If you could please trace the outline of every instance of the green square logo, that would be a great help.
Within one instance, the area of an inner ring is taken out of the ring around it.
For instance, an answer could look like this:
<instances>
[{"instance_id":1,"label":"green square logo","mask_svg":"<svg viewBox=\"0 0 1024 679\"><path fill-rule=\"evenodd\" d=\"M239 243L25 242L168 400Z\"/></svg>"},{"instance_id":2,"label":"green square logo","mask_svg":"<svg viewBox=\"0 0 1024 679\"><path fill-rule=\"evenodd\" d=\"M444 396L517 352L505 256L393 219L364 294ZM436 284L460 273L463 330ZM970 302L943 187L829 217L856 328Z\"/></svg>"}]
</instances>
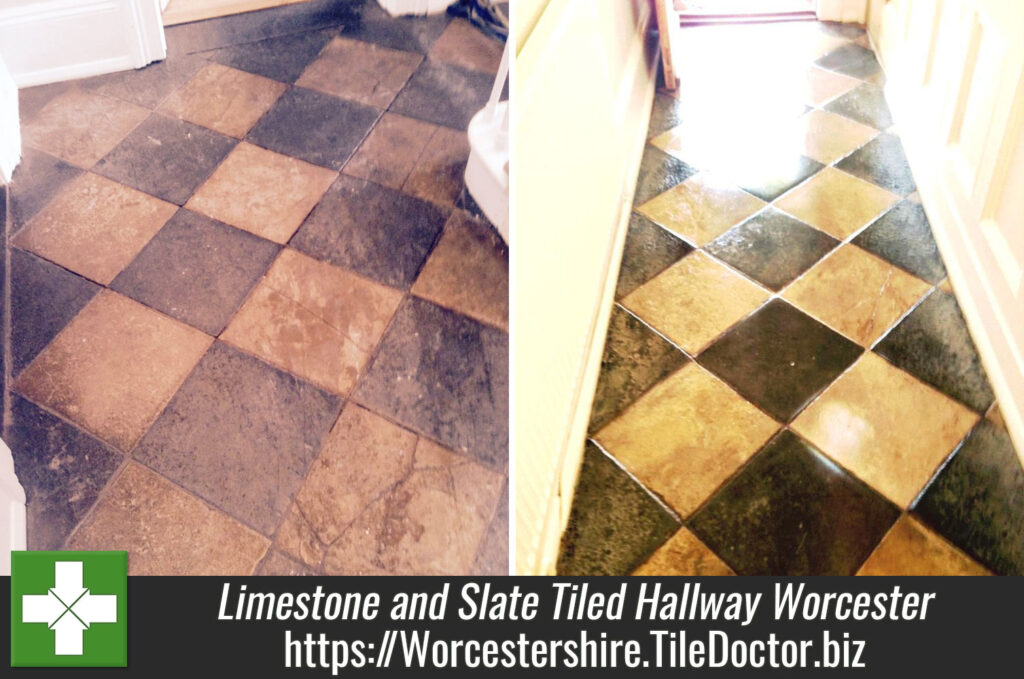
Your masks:
<instances>
[{"instance_id":1,"label":"green square logo","mask_svg":"<svg viewBox=\"0 0 1024 679\"><path fill-rule=\"evenodd\" d=\"M127 554L123 551L72 552L22 551L11 553L11 667L127 667Z\"/></svg>"}]
</instances>

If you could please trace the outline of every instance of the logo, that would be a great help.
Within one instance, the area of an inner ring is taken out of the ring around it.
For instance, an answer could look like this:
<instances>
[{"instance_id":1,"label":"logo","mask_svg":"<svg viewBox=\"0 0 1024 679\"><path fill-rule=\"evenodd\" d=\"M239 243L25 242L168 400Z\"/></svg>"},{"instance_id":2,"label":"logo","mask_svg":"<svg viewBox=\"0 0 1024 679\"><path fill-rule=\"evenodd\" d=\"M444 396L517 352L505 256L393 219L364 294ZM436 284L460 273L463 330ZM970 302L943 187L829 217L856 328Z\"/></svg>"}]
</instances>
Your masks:
<instances>
[{"instance_id":1,"label":"logo","mask_svg":"<svg viewBox=\"0 0 1024 679\"><path fill-rule=\"evenodd\" d=\"M127 667L127 552L67 552L23 551L12 553L11 600L11 667Z\"/></svg>"}]
</instances>

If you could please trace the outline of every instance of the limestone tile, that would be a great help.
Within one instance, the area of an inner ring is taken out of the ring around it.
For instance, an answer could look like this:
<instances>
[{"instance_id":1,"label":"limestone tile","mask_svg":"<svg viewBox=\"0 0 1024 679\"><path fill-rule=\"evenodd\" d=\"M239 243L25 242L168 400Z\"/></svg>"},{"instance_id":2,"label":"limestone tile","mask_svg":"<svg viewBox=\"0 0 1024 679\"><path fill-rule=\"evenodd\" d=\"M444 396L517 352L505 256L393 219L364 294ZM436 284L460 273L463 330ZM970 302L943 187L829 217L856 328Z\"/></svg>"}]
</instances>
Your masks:
<instances>
[{"instance_id":1,"label":"limestone tile","mask_svg":"<svg viewBox=\"0 0 1024 679\"><path fill-rule=\"evenodd\" d=\"M275 549L270 549L261 561L257 565L253 575L262 576L308 576L319 575L319 571L292 559Z\"/></svg>"},{"instance_id":2,"label":"limestone tile","mask_svg":"<svg viewBox=\"0 0 1024 679\"><path fill-rule=\"evenodd\" d=\"M699 173L640 206L638 211L656 223L676 233L698 246L703 246L735 225L751 216L766 205L763 201L737 188L722 183L707 173Z\"/></svg>"},{"instance_id":3,"label":"limestone tile","mask_svg":"<svg viewBox=\"0 0 1024 679\"><path fill-rule=\"evenodd\" d=\"M837 238L843 240L855 233L893 206L900 199L896 195L865 181L830 167L823 170L815 176L783 197L775 203L776 207L809 224Z\"/></svg>"},{"instance_id":4,"label":"limestone tile","mask_svg":"<svg viewBox=\"0 0 1024 679\"><path fill-rule=\"evenodd\" d=\"M814 109L801 118L798 123L798 137L801 153L826 165L834 162L856 150L878 135L878 131L870 127L844 117L818 109Z\"/></svg>"},{"instance_id":5,"label":"limestone tile","mask_svg":"<svg viewBox=\"0 0 1024 679\"><path fill-rule=\"evenodd\" d=\"M632 574L639 576L723 576L734 575L732 569L726 564L693 534L686 527L682 528L637 569Z\"/></svg>"},{"instance_id":6,"label":"limestone tile","mask_svg":"<svg viewBox=\"0 0 1024 679\"><path fill-rule=\"evenodd\" d=\"M854 78L824 69L817 66L812 66L807 70L804 85L804 101L813 106L819 106L847 92L860 84L860 81Z\"/></svg>"},{"instance_id":7,"label":"limestone tile","mask_svg":"<svg viewBox=\"0 0 1024 679\"><path fill-rule=\"evenodd\" d=\"M437 129L434 125L392 113L385 113L343 169L344 174L375 182L393 189L400 189L414 169L418 160Z\"/></svg>"},{"instance_id":8,"label":"limestone tile","mask_svg":"<svg viewBox=\"0 0 1024 679\"><path fill-rule=\"evenodd\" d=\"M384 109L389 106L423 59L421 55L387 48L372 44L335 36L322 50L319 57L310 64L295 83L300 86L317 90L343 98Z\"/></svg>"},{"instance_id":9,"label":"limestone tile","mask_svg":"<svg viewBox=\"0 0 1024 679\"><path fill-rule=\"evenodd\" d=\"M470 151L466 132L445 127L438 127L435 133L430 139L402 187L405 192L441 205L453 205L458 197L464 185L464 174Z\"/></svg>"},{"instance_id":10,"label":"limestone tile","mask_svg":"<svg viewBox=\"0 0 1024 679\"><path fill-rule=\"evenodd\" d=\"M902 576L955 575L990 575L989 571L909 515L903 515L860 569L857 575Z\"/></svg>"},{"instance_id":11,"label":"limestone tile","mask_svg":"<svg viewBox=\"0 0 1024 679\"><path fill-rule=\"evenodd\" d=\"M497 72L502 55L503 43L486 35L464 19L457 18L451 21L432 47L428 54L430 58L449 63L468 69L493 74Z\"/></svg>"}]
</instances>

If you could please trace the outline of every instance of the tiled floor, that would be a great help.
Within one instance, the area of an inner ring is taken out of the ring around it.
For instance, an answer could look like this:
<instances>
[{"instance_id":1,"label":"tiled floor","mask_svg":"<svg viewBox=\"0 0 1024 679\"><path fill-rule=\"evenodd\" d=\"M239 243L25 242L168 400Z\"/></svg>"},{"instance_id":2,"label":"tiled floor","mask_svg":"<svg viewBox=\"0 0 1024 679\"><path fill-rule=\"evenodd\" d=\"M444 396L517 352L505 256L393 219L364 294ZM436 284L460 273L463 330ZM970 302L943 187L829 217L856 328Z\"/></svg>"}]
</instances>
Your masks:
<instances>
[{"instance_id":1,"label":"tiled floor","mask_svg":"<svg viewBox=\"0 0 1024 679\"><path fill-rule=\"evenodd\" d=\"M389 19L375 2L317 1L168 29L169 59L138 71L25 90L21 95L26 157L12 184L10 395L4 431L28 497L29 546L33 548L127 548L132 573L486 573L507 573L508 252L494 230L472 210L462 188L468 118L486 101L502 48L460 19Z\"/></svg>"},{"instance_id":2,"label":"tiled floor","mask_svg":"<svg viewBox=\"0 0 1024 679\"><path fill-rule=\"evenodd\" d=\"M677 93L657 92L590 423L590 436L559 564L562 574L833 574L1024 573L1024 476L947 277L881 90L885 78L861 31L807 22L685 28L682 85Z\"/></svg>"}]
</instances>

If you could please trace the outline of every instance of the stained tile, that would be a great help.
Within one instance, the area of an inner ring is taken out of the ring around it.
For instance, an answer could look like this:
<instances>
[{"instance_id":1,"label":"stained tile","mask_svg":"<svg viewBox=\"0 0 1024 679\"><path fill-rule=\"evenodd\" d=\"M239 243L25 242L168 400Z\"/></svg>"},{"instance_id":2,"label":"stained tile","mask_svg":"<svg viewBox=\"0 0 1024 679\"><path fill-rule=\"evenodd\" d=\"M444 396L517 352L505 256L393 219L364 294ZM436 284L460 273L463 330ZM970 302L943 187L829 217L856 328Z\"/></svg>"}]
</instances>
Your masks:
<instances>
[{"instance_id":1,"label":"stained tile","mask_svg":"<svg viewBox=\"0 0 1024 679\"><path fill-rule=\"evenodd\" d=\"M629 470L648 488L655 492L683 517L689 516L778 429L778 424L739 396L721 381L696 364L690 363L652 388L621 415L598 432L595 440Z\"/></svg>"},{"instance_id":2,"label":"stained tile","mask_svg":"<svg viewBox=\"0 0 1024 679\"><path fill-rule=\"evenodd\" d=\"M828 235L801 222L770 207L715 239L705 249L712 254L773 290L778 291L804 272L838 245L838 241Z\"/></svg>"},{"instance_id":3,"label":"stained tile","mask_svg":"<svg viewBox=\"0 0 1024 679\"><path fill-rule=\"evenodd\" d=\"M134 260L111 284L112 289L214 336L221 332L244 300L246 295L277 254L278 248L269 242L187 210L180 210L164 226Z\"/></svg>"},{"instance_id":4,"label":"stained tile","mask_svg":"<svg viewBox=\"0 0 1024 679\"><path fill-rule=\"evenodd\" d=\"M653 221L699 246L706 244L733 226L756 213L765 205L762 200L722 182L705 172L691 177L682 183L639 206L638 211Z\"/></svg>"},{"instance_id":5,"label":"stained tile","mask_svg":"<svg viewBox=\"0 0 1024 679\"><path fill-rule=\"evenodd\" d=\"M342 175L331 187L295 235L291 243L292 247L319 259L347 268L390 286L407 289L415 280L447 218L446 212L430 203L381 186Z\"/></svg>"},{"instance_id":6,"label":"stained tile","mask_svg":"<svg viewBox=\"0 0 1024 679\"><path fill-rule=\"evenodd\" d=\"M190 209L280 244L288 241L336 178L335 172L243 142L235 148L186 204Z\"/></svg>"},{"instance_id":7,"label":"stained tile","mask_svg":"<svg viewBox=\"0 0 1024 679\"><path fill-rule=\"evenodd\" d=\"M345 166L343 172L348 175L375 182L393 189L401 189L437 128L433 125L392 113L385 113Z\"/></svg>"},{"instance_id":8,"label":"stained tile","mask_svg":"<svg viewBox=\"0 0 1024 679\"><path fill-rule=\"evenodd\" d=\"M82 310L17 379L14 386L19 393L83 426L86 430L123 451L129 450L160 412L209 346L211 338L111 291L102 291Z\"/></svg>"},{"instance_id":9,"label":"stained tile","mask_svg":"<svg viewBox=\"0 0 1024 679\"><path fill-rule=\"evenodd\" d=\"M594 444L587 441L567 527L563 534L557 565L558 574L564 576L587 575L627 575L679 529L680 521L663 504Z\"/></svg>"},{"instance_id":10,"label":"stained tile","mask_svg":"<svg viewBox=\"0 0 1024 679\"><path fill-rule=\"evenodd\" d=\"M994 395L955 297L948 292L937 289L879 343L875 350L895 365L980 413L985 412L994 400Z\"/></svg>"},{"instance_id":11,"label":"stained tile","mask_svg":"<svg viewBox=\"0 0 1024 679\"><path fill-rule=\"evenodd\" d=\"M644 149L634 196L634 205L640 205L650 200L694 175L696 171L684 162L654 146L647 144Z\"/></svg>"},{"instance_id":12,"label":"stained tile","mask_svg":"<svg viewBox=\"0 0 1024 679\"><path fill-rule=\"evenodd\" d=\"M363 3L355 8L357 14L352 20L343 22L340 33L344 36L370 42L394 49L417 52L426 54L448 25L450 18L446 13L441 13L424 16L391 16L376 3Z\"/></svg>"},{"instance_id":13,"label":"stained tile","mask_svg":"<svg viewBox=\"0 0 1024 679\"><path fill-rule=\"evenodd\" d=\"M856 44L848 43L841 46L818 59L815 63L821 67L860 79L867 79L877 75L881 72L881 67L872 51Z\"/></svg>"},{"instance_id":14,"label":"stained tile","mask_svg":"<svg viewBox=\"0 0 1024 679\"><path fill-rule=\"evenodd\" d=\"M854 474L881 492L900 507L908 507L935 471L978 419L977 415L889 364L871 352L867 353L794 421L792 428Z\"/></svg>"},{"instance_id":15,"label":"stained tile","mask_svg":"<svg viewBox=\"0 0 1024 679\"><path fill-rule=\"evenodd\" d=\"M510 547L509 542L509 495L508 479L505 483L499 493L498 505L477 550L472 570L472 575L487 576L503 576L509 574Z\"/></svg>"},{"instance_id":16,"label":"stained tile","mask_svg":"<svg viewBox=\"0 0 1024 679\"><path fill-rule=\"evenodd\" d=\"M631 214L620 267L615 298L622 298L692 251L692 246L638 213Z\"/></svg>"},{"instance_id":17,"label":"stained tile","mask_svg":"<svg viewBox=\"0 0 1024 679\"><path fill-rule=\"evenodd\" d=\"M381 114L377 109L304 88L293 88L284 94L248 134L247 139L256 144L277 152L336 170L340 170Z\"/></svg>"},{"instance_id":18,"label":"stained tile","mask_svg":"<svg viewBox=\"0 0 1024 679\"><path fill-rule=\"evenodd\" d=\"M735 388L739 393L781 421L788 421L857 359L863 349L781 300L774 300L727 333L700 356L700 362Z\"/></svg>"},{"instance_id":19,"label":"stained tile","mask_svg":"<svg viewBox=\"0 0 1024 679\"><path fill-rule=\"evenodd\" d=\"M277 366L334 393L347 394L370 357L402 297L400 292L367 280L349 272L318 261L291 249L285 249L253 292L223 334L222 339Z\"/></svg>"},{"instance_id":20,"label":"stained tile","mask_svg":"<svg viewBox=\"0 0 1024 679\"><path fill-rule=\"evenodd\" d=\"M72 181L14 237L13 243L100 283L107 284L125 267L174 213L175 206L94 174L87 173Z\"/></svg>"},{"instance_id":21,"label":"stained tile","mask_svg":"<svg viewBox=\"0 0 1024 679\"><path fill-rule=\"evenodd\" d=\"M784 292L784 297L797 307L865 347L869 347L902 317L916 303L929 291L930 285L887 262L852 245L845 245L811 269Z\"/></svg>"},{"instance_id":22,"label":"stained tile","mask_svg":"<svg viewBox=\"0 0 1024 679\"><path fill-rule=\"evenodd\" d=\"M732 325L754 310L769 297L769 293L702 252L695 252L663 272L623 299L622 304L690 354L697 354Z\"/></svg>"},{"instance_id":23,"label":"stained tile","mask_svg":"<svg viewBox=\"0 0 1024 679\"><path fill-rule=\"evenodd\" d=\"M1024 471L1007 432L988 422L982 422L975 430L952 459L929 486L914 508L915 514L955 544L999 574L1024 574Z\"/></svg>"},{"instance_id":24,"label":"stained tile","mask_svg":"<svg viewBox=\"0 0 1024 679\"><path fill-rule=\"evenodd\" d=\"M256 123L286 89L286 85L267 78L213 63L205 66L182 87L171 94L160 108L163 113L195 123L229 136L241 138Z\"/></svg>"},{"instance_id":25,"label":"stained tile","mask_svg":"<svg viewBox=\"0 0 1024 679\"><path fill-rule=\"evenodd\" d=\"M471 70L493 74L497 73L503 50L503 43L486 35L463 18L456 18L451 21L430 49L429 55L431 59L449 63Z\"/></svg>"},{"instance_id":26,"label":"stained tile","mask_svg":"<svg viewBox=\"0 0 1024 679\"><path fill-rule=\"evenodd\" d=\"M814 106L820 106L833 99L847 92L860 84L859 80L812 65L806 72L803 92L805 102Z\"/></svg>"},{"instance_id":27,"label":"stained tile","mask_svg":"<svg viewBox=\"0 0 1024 679\"><path fill-rule=\"evenodd\" d=\"M692 530L741 575L852 575L899 516L899 510L862 482L852 477L805 442L787 430L777 436L734 478L695 515L690 523Z\"/></svg>"},{"instance_id":28,"label":"stained tile","mask_svg":"<svg viewBox=\"0 0 1024 679\"><path fill-rule=\"evenodd\" d=\"M933 284L939 284L947 275L937 246L933 238L929 222L922 205L908 199L899 203L856 237L852 242L859 247L876 255Z\"/></svg>"},{"instance_id":29,"label":"stained tile","mask_svg":"<svg viewBox=\"0 0 1024 679\"><path fill-rule=\"evenodd\" d=\"M320 574L317 570L292 559L275 549L270 549L256 567L253 574L259 576L310 576Z\"/></svg>"},{"instance_id":30,"label":"stained tile","mask_svg":"<svg viewBox=\"0 0 1024 679\"><path fill-rule=\"evenodd\" d=\"M268 540L138 464L130 463L115 480L94 511L69 540L66 548L77 550L128 550L129 575L249 575L267 550Z\"/></svg>"},{"instance_id":31,"label":"stained tile","mask_svg":"<svg viewBox=\"0 0 1024 679\"><path fill-rule=\"evenodd\" d=\"M368 43L335 36L323 49L318 57L306 69L296 82L297 85L383 109L388 107L422 60L422 56L414 53L398 51Z\"/></svg>"},{"instance_id":32,"label":"stained tile","mask_svg":"<svg viewBox=\"0 0 1024 679\"><path fill-rule=\"evenodd\" d=\"M342 400L239 351L219 341L206 354L135 449L134 458L267 536L281 521L339 411Z\"/></svg>"},{"instance_id":33,"label":"stained tile","mask_svg":"<svg viewBox=\"0 0 1024 679\"><path fill-rule=\"evenodd\" d=\"M688 359L683 353L630 313L617 305L613 307L605 343L600 372L590 416L589 430L593 432L599 430L651 387L686 363Z\"/></svg>"},{"instance_id":34,"label":"stained tile","mask_svg":"<svg viewBox=\"0 0 1024 679\"><path fill-rule=\"evenodd\" d=\"M412 288L413 293L435 303L507 331L509 310L508 261L508 248L495 230L489 224L457 209L449 218L442 236Z\"/></svg>"},{"instance_id":35,"label":"stained tile","mask_svg":"<svg viewBox=\"0 0 1024 679\"><path fill-rule=\"evenodd\" d=\"M15 470L26 494L28 549L56 550L60 548L66 538L94 504L100 492L123 461L121 454L15 394L12 398L10 420L5 430L5 440L13 455Z\"/></svg>"},{"instance_id":36,"label":"stained tile","mask_svg":"<svg viewBox=\"0 0 1024 679\"><path fill-rule=\"evenodd\" d=\"M191 123L153 114L140 125L119 145L97 164L95 170L99 174L173 203L183 205L235 145L235 140Z\"/></svg>"},{"instance_id":37,"label":"stained tile","mask_svg":"<svg viewBox=\"0 0 1024 679\"><path fill-rule=\"evenodd\" d=\"M464 177L470 151L467 133L445 127L439 127L424 148L408 178L402 186L404 192L439 204L449 206L455 204L465 184Z\"/></svg>"},{"instance_id":38,"label":"stained tile","mask_svg":"<svg viewBox=\"0 0 1024 679\"><path fill-rule=\"evenodd\" d=\"M244 71L287 83L293 83L319 54L321 50L331 38L333 31L315 31L297 33L229 46L203 53L203 58Z\"/></svg>"},{"instance_id":39,"label":"stained tile","mask_svg":"<svg viewBox=\"0 0 1024 679\"><path fill-rule=\"evenodd\" d=\"M91 167L119 143L150 114L145 109L122 101L72 88L55 97L22 126L22 134L25 144L48 153L72 164L87 169Z\"/></svg>"},{"instance_id":40,"label":"stained tile","mask_svg":"<svg viewBox=\"0 0 1024 679\"><path fill-rule=\"evenodd\" d=\"M203 61L196 57L184 55L149 64L142 68L103 75L81 81L82 88L106 96L117 98L151 110L155 109L176 89L187 82L203 65Z\"/></svg>"},{"instance_id":41,"label":"stained tile","mask_svg":"<svg viewBox=\"0 0 1024 679\"><path fill-rule=\"evenodd\" d=\"M800 141L801 152L813 159L824 164L830 164L858 149L878 135L878 131L848 118L824 111L816 109L809 112L799 120L797 128ZM845 170L845 160L839 166ZM870 180L856 172L851 173Z\"/></svg>"},{"instance_id":42,"label":"stained tile","mask_svg":"<svg viewBox=\"0 0 1024 679\"><path fill-rule=\"evenodd\" d=\"M684 526L632 573L638 576L719 576L734 575L732 569L726 564Z\"/></svg>"},{"instance_id":43,"label":"stained tile","mask_svg":"<svg viewBox=\"0 0 1024 679\"><path fill-rule=\"evenodd\" d=\"M905 514L897 522L857 573L858 575L901 576L976 575L986 575L990 574L985 568L934 533L911 516Z\"/></svg>"},{"instance_id":44,"label":"stained tile","mask_svg":"<svg viewBox=\"0 0 1024 679\"><path fill-rule=\"evenodd\" d=\"M824 105L826 111L833 112L880 130L890 127L894 122L884 96L884 92L880 86L870 83L864 83Z\"/></svg>"},{"instance_id":45,"label":"stained tile","mask_svg":"<svg viewBox=\"0 0 1024 679\"><path fill-rule=\"evenodd\" d=\"M502 466L508 459L508 338L506 334L412 296L403 302L384 337L366 377L361 381L354 398L367 407L438 441L452 450L467 453L473 458L493 467Z\"/></svg>"},{"instance_id":46,"label":"stained tile","mask_svg":"<svg viewBox=\"0 0 1024 679\"><path fill-rule=\"evenodd\" d=\"M8 231L13 234L25 224L55 196L63 186L83 173L80 169L48 154L23 145L21 162L15 170L9 187L9 203L11 223Z\"/></svg>"},{"instance_id":47,"label":"stained tile","mask_svg":"<svg viewBox=\"0 0 1024 679\"><path fill-rule=\"evenodd\" d=\"M836 164L839 169L871 182L901 196L905 196L916 189L916 185L900 141L896 135L885 132L852 154Z\"/></svg>"},{"instance_id":48,"label":"stained tile","mask_svg":"<svg viewBox=\"0 0 1024 679\"><path fill-rule=\"evenodd\" d=\"M490 94L493 78L490 74L472 71L428 58L423 61L392 104L390 110L418 119L462 130L466 129L472 116L484 107Z\"/></svg>"},{"instance_id":49,"label":"stained tile","mask_svg":"<svg viewBox=\"0 0 1024 679\"><path fill-rule=\"evenodd\" d=\"M867 182L832 168L826 168L804 184L798 187L777 202L776 207L817 228L839 239L845 239L869 223L876 217L887 210L899 200L898 196Z\"/></svg>"},{"instance_id":50,"label":"stained tile","mask_svg":"<svg viewBox=\"0 0 1024 679\"><path fill-rule=\"evenodd\" d=\"M730 169L729 176L739 187L765 201L771 202L822 169L823 165L816 160L797 154L767 152L762 154L753 153L749 158Z\"/></svg>"}]
</instances>

